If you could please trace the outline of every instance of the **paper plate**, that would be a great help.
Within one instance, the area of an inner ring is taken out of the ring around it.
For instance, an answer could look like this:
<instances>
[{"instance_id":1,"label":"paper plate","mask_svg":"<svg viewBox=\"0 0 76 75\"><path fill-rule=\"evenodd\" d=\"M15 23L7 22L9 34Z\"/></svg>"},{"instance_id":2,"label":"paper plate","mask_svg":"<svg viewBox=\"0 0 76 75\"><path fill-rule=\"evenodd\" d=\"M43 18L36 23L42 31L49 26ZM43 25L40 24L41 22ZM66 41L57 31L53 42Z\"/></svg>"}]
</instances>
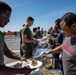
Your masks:
<instances>
[{"instance_id":1,"label":"paper plate","mask_svg":"<svg viewBox=\"0 0 76 75\"><path fill-rule=\"evenodd\" d=\"M34 68L39 68L42 64L42 62L41 61L37 61L37 65L35 66L32 65L32 61L31 61L28 63L24 61L22 65L22 67L27 66L28 66L33 69Z\"/></svg>"},{"instance_id":2,"label":"paper plate","mask_svg":"<svg viewBox=\"0 0 76 75\"><path fill-rule=\"evenodd\" d=\"M41 66L42 64L42 62L41 61L37 61L37 65L35 66L34 67L31 63L29 64L30 68L37 68Z\"/></svg>"}]
</instances>

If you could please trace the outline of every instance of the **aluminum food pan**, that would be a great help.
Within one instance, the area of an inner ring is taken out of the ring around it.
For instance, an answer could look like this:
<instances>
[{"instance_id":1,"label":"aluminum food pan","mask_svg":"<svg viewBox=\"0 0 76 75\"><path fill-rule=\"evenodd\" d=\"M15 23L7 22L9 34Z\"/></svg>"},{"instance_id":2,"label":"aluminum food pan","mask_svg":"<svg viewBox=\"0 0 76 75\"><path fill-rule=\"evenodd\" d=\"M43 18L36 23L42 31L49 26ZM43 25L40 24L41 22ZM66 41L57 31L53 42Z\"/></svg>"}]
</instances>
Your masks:
<instances>
[{"instance_id":1,"label":"aluminum food pan","mask_svg":"<svg viewBox=\"0 0 76 75\"><path fill-rule=\"evenodd\" d=\"M49 70L45 69L43 70L35 71L28 75L42 75L42 73L46 73L51 72L52 73L56 73L56 75L62 75L64 74L60 71L62 70L57 69L53 69Z\"/></svg>"},{"instance_id":2,"label":"aluminum food pan","mask_svg":"<svg viewBox=\"0 0 76 75\"><path fill-rule=\"evenodd\" d=\"M37 49L35 53L33 54L33 58L36 58L41 57L42 52L45 52L46 53L52 49L45 48L47 49ZM53 57L53 55L51 54L49 54L45 57Z\"/></svg>"}]
</instances>

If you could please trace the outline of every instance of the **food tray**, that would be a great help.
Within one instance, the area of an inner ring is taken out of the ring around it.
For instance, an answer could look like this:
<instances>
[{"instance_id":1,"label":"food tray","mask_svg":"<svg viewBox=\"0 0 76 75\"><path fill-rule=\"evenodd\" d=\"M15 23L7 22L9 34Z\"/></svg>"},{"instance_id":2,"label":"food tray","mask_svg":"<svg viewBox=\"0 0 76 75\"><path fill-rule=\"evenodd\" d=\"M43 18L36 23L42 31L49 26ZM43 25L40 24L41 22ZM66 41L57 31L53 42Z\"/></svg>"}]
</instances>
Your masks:
<instances>
[{"instance_id":1,"label":"food tray","mask_svg":"<svg viewBox=\"0 0 76 75\"><path fill-rule=\"evenodd\" d=\"M35 53L33 54L33 58L41 57L41 53L44 52L46 53L50 51L52 49L45 48L47 49L37 49ZM53 55L51 54L49 54L45 57L53 57Z\"/></svg>"},{"instance_id":2,"label":"food tray","mask_svg":"<svg viewBox=\"0 0 76 75\"><path fill-rule=\"evenodd\" d=\"M62 75L64 74L60 71L62 70L56 69L49 70L45 69L43 70L35 71L28 75L42 75L42 73L46 73L51 72L52 73L56 73L56 75Z\"/></svg>"},{"instance_id":3,"label":"food tray","mask_svg":"<svg viewBox=\"0 0 76 75\"><path fill-rule=\"evenodd\" d=\"M37 59L43 63L41 67L44 68L45 68L49 69L53 67L53 60L50 58L47 58L43 59ZM46 67L46 65L47 65L47 66Z\"/></svg>"}]
</instances>

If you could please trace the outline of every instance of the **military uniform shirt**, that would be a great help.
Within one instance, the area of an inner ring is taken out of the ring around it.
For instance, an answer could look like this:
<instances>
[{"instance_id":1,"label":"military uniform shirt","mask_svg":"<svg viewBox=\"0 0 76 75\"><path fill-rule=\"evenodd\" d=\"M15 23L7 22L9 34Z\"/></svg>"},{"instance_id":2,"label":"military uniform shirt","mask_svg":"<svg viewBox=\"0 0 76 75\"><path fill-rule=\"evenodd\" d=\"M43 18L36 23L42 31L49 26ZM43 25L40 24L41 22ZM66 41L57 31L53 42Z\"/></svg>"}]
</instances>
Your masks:
<instances>
[{"instance_id":1,"label":"military uniform shirt","mask_svg":"<svg viewBox=\"0 0 76 75\"><path fill-rule=\"evenodd\" d=\"M4 43L4 36L2 32L0 30L0 65L3 65L4 63L4 49L3 51Z\"/></svg>"}]
</instances>

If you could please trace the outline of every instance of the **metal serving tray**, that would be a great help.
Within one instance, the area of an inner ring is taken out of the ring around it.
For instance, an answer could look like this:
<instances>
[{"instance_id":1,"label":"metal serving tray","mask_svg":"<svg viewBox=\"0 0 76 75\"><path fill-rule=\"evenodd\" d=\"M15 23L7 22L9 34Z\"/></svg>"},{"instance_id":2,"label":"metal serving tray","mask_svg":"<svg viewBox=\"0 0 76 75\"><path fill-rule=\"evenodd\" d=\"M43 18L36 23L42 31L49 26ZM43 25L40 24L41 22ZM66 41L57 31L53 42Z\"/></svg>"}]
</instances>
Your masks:
<instances>
[{"instance_id":1,"label":"metal serving tray","mask_svg":"<svg viewBox=\"0 0 76 75\"><path fill-rule=\"evenodd\" d=\"M53 69L49 70L45 69L43 70L35 71L28 75L42 75L42 73L46 73L51 72L52 73L56 73L56 75L62 75L64 74L60 71L62 70L57 69Z\"/></svg>"}]
</instances>

